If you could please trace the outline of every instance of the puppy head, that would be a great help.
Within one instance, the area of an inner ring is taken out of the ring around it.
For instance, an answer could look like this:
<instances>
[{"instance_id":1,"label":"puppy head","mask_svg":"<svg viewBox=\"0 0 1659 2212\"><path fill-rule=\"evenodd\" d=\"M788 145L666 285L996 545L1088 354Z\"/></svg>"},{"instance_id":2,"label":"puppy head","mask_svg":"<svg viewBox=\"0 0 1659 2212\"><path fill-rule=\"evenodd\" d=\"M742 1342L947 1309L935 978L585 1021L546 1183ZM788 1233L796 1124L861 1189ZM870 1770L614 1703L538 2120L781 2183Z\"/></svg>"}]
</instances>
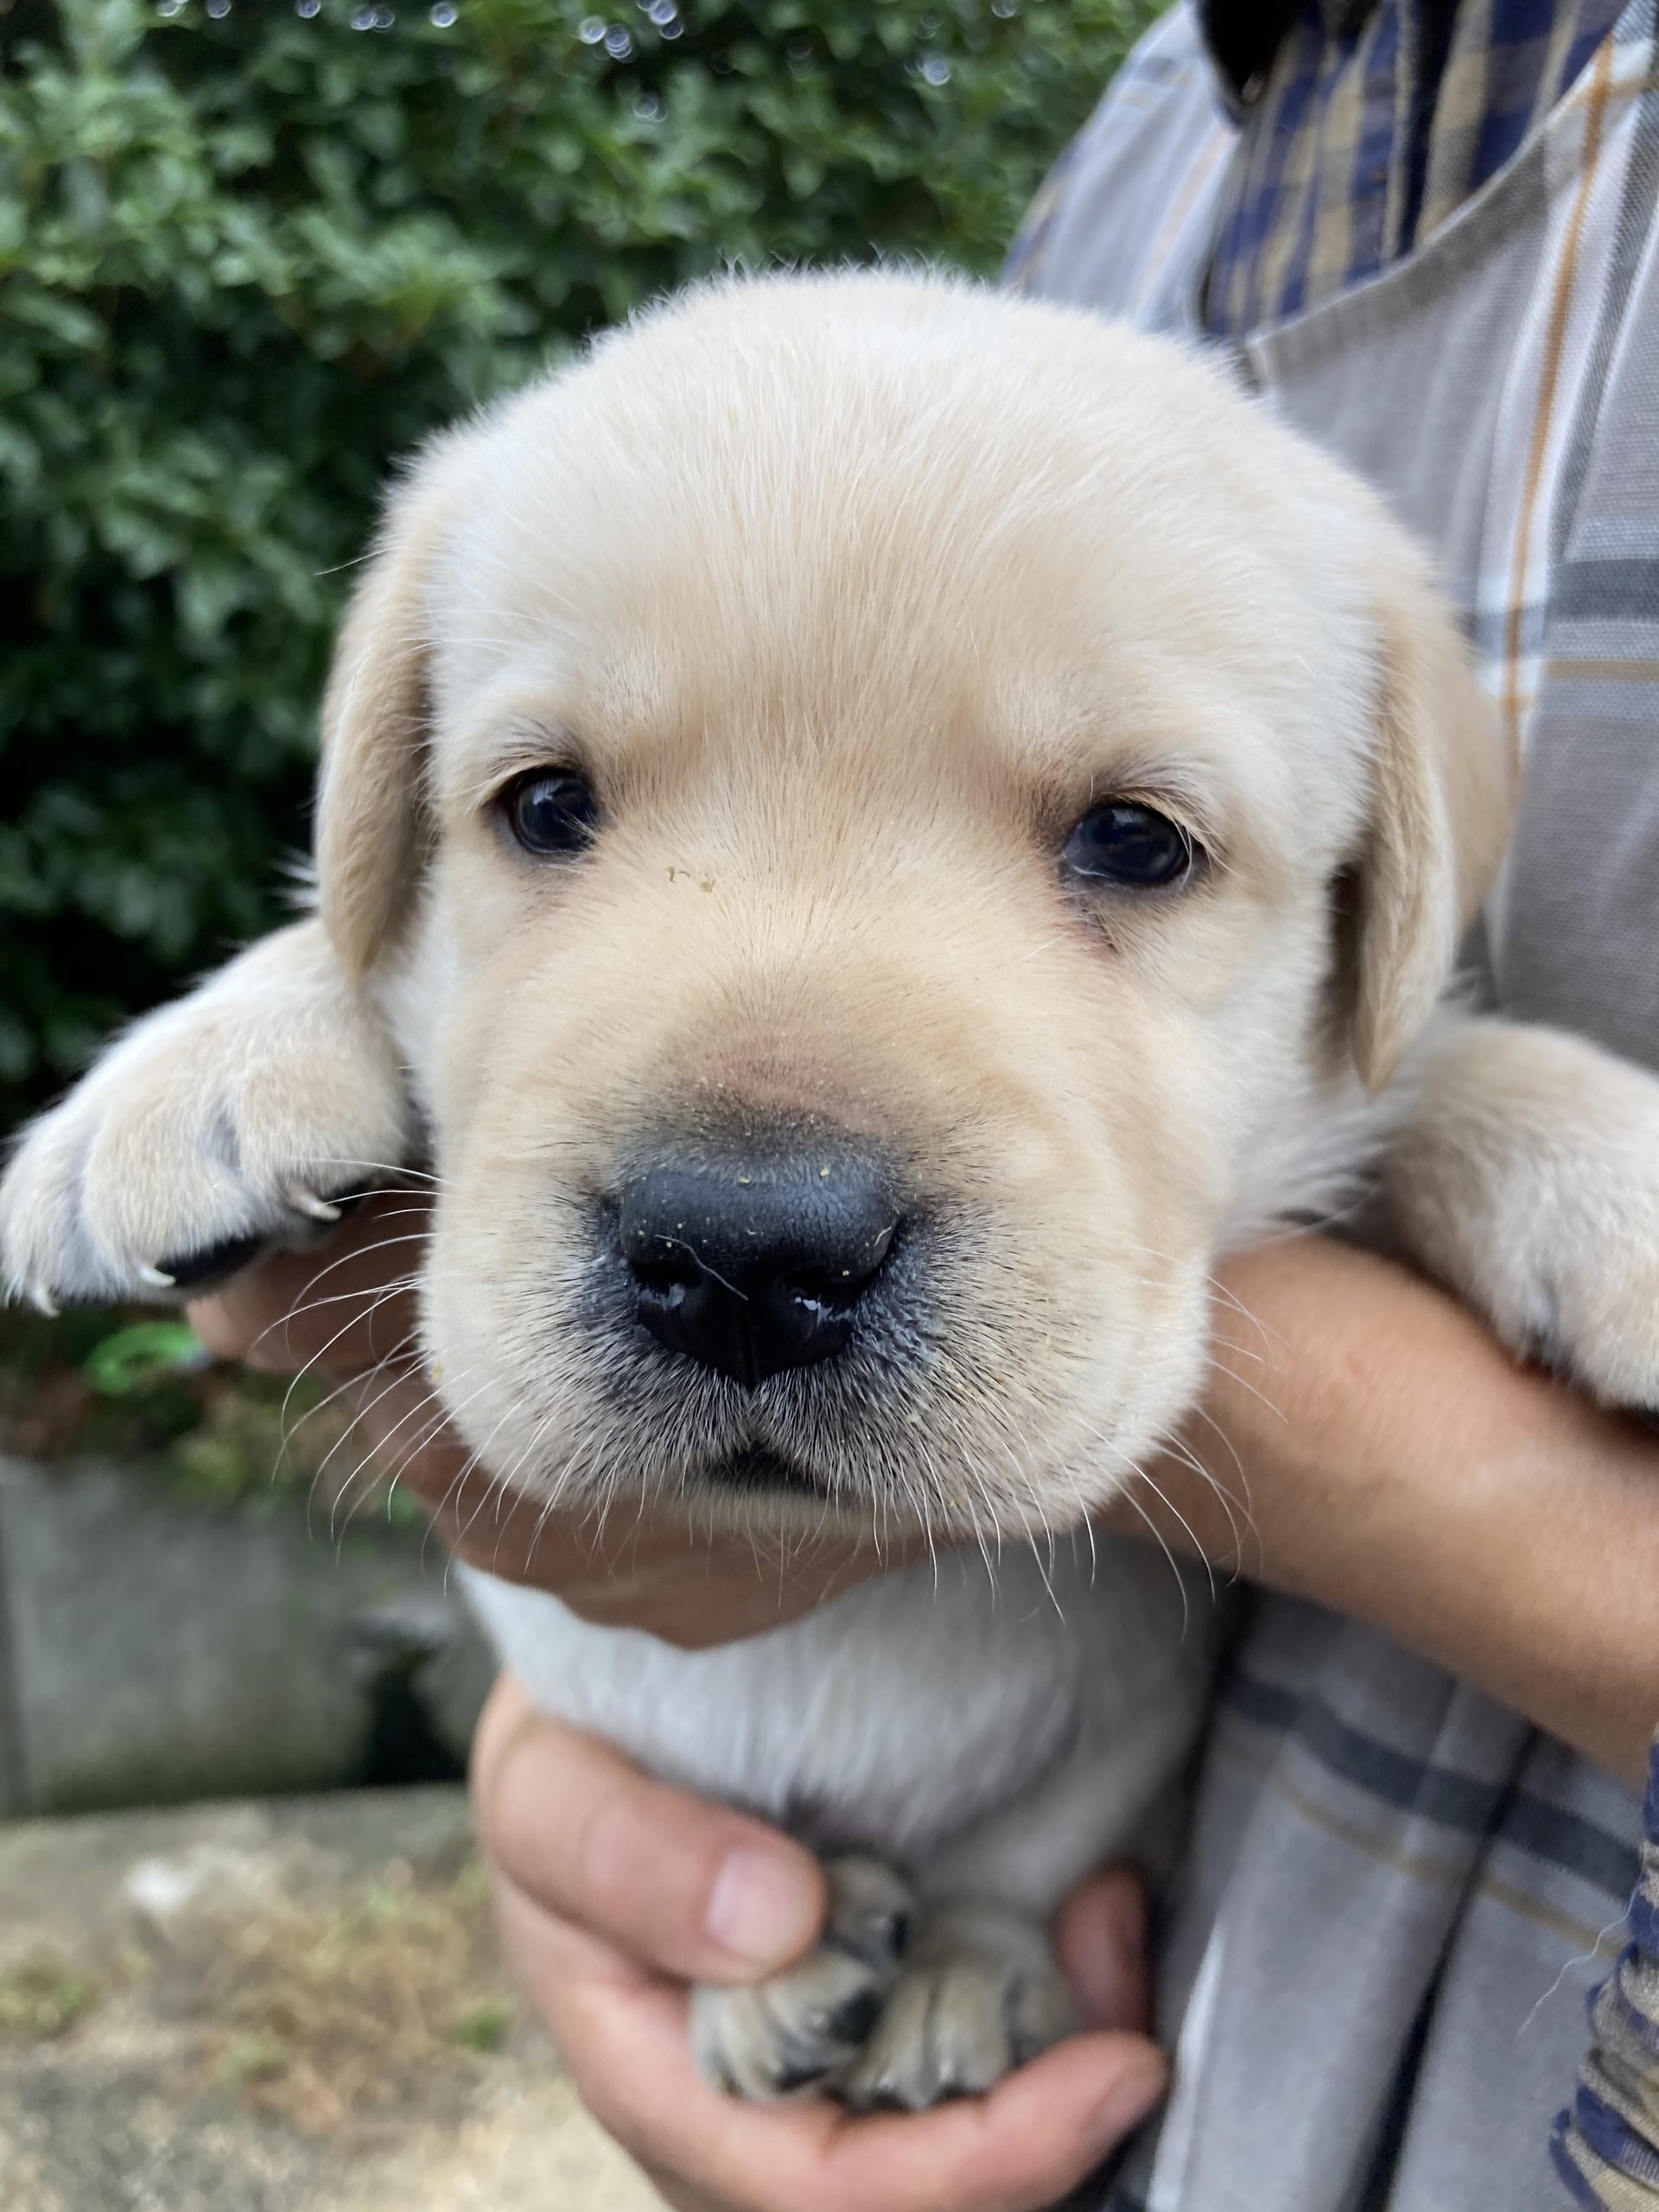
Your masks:
<instances>
[{"instance_id":1,"label":"puppy head","mask_svg":"<svg viewBox=\"0 0 1659 2212\"><path fill-rule=\"evenodd\" d=\"M848 276L709 288L662 312L437 448L404 489L346 630L327 702L319 842L323 910L343 961L386 997L434 1128L442 1186L425 1300L429 1351L457 1422L493 1466L542 1494L598 1502L631 1493L987 1535L1076 1515L1120 1482L1198 1394L1214 1255L1251 1222L1306 1198L1316 1136L1363 1080L1376 1087L1428 1012L1503 842L1506 778L1457 639L1409 549L1369 498L1190 358L1087 318L937 282Z\"/></svg>"}]
</instances>

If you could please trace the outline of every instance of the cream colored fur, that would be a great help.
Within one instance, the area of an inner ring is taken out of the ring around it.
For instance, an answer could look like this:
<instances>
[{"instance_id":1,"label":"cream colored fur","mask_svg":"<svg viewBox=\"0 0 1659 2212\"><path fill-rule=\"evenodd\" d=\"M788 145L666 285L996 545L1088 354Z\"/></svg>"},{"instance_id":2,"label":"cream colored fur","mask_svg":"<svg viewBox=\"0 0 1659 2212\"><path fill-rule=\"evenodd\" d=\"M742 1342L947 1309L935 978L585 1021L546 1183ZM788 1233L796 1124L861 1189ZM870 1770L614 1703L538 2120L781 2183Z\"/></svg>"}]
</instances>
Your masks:
<instances>
[{"instance_id":1,"label":"cream colored fur","mask_svg":"<svg viewBox=\"0 0 1659 2212\"><path fill-rule=\"evenodd\" d=\"M364 1169L429 1146L439 1195L423 1293L426 1351L456 1427L505 1483L621 1523L640 1498L758 1522L771 1542L831 1522L967 1547L753 1643L696 1656L578 1624L549 1599L480 1579L478 1605L534 1694L670 1772L792 1822L837 1859L831 1939L803 1968L760 1993L698 1997L698 2044L715 2075L757 2094L808 2080L910 2104L983 2083L1059 2031L1064 1999L1039 1931L1064 1888L1096 1857L1143 1840L1184 1760L1204 1693L1205 1636L1160 1558L1068 1536L1173 1430L1204 1383L1216 1256L1276 1221L1328 1207L1374 1158L1408 1243L1523 1350L1539 1344L1605 1392L1659 1400L1659 1086L1575 1041L1437 1012L1461 933L1491 886L1510 821L1510 766L1421 560L1374 499L1194 358L1080 315L922 278L842 276L722 284L690 294L438 444L401 486L344 633L325 709L318 918L297 923L133 1033L25 1140L0 1194L0 1248L12 1284L46 1300L141 1294L165 1260L241 1234L283 1238ZM902 1338L743 1391L644 1345L608 1290L598 1211L625 1157L658 1137L783 1116L856 1132L900 1160L929 1241ZM1182 820L1211 858L1186 888L1147 896L1088 889L1058 861L1071 825L1107 795L1137 798ZM568 865L531 861L503 835L498 796L517 770L579 766L604 814L593 849ZM744 1446L779 1448L810 1467L814 1495L734 1501L704 1471ZM901 1962L895 1884L868 1855L901 1868L920 1914Z\"/></svg>"}]
</instances>

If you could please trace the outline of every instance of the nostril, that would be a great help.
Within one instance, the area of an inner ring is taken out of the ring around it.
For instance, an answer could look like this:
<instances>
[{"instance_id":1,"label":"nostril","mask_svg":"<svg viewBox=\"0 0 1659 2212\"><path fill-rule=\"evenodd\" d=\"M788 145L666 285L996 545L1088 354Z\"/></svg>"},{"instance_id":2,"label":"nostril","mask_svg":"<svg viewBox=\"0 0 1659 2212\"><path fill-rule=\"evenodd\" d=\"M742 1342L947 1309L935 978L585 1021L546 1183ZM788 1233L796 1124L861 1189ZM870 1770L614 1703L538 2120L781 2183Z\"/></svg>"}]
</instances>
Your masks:
<instances>
[{"instance_id":1,"label":"nostril","mask_svg":"<svg viewBox=\"0 0 1659 2212\"><path fill-rule=\"evenodd\" d=\"M705 1272L691 1256L667 1252L628 1255L628 1263L631 1272L641 1286L661 1294L694 1287Z\"/></svg>"},{"instance_id":2,"label":"nostril","mask_svg":"<svg viewBox=\"0 0 1659 2212\"><path fill-rule=\"evenodd\" d=\"M843 1140L831 1146L816 1134L809 1149L775 1130L751 1149L660 1155L622 1185L616 1211L618 1241L634 1281L636 1319L662 1345L753 1387L772 1373L829 1359L849 1342L858 1310L887 1264L901 1224L899 1209L879 1160Z\"/></svg>"},{"instance_id":3,"label":"nostril","mask_svg":"<svg viewBox=\"0 0 1659 2212\"><path fill-rule=\"evenodd\" d=\"M855 1282L849 1282L844 1270L842 1276L833 1281L818 1274L787 1276L779 1279L779 1288L783 1295L804 1301L824 1305L852 1303L874 1277L874 1271Z\"/></svg>"},{"instance_id":4,"label":"nostril","mask_svg":"<svg viewBox=\"0 0 1659 2212\"><path fill-rule=\"evenodd\" d=\"M829 1306L849 1307L857 1303L881 1274L891 1254L899 1225L897 1217L872 1238L865 1253L844 1265L804 1267L779 1277L779 1288L786 1296Z\"/></svg>"}]
</instances>

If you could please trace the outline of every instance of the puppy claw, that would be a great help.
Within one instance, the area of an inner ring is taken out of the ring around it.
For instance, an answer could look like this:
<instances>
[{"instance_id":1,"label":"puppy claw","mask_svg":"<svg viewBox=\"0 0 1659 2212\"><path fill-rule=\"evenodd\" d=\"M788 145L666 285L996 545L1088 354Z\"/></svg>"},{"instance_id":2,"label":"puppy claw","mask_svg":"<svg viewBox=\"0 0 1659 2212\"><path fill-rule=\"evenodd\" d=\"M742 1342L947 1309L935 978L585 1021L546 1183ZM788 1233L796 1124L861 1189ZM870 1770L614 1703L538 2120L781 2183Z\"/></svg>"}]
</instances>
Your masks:
<instances>
[{"instance_id":1,"label":"puppy claw","mask_svg":"<svg viewBox=\"0 0 1659 2212\"><path fill-rule=\"evenodd\" d=\"M819 1947L797 1967L759 1986L698 1988L692 2000L693 2045L704 2074L722 2088L754 2100L772 2101L805 2090L826 2091L859 2110L921 2110L952 2098L980 2094L1074 2029L1071 2001L1042 1930L1019 1914L985 1898L957 1898L924 1910L908 1948L909 1902L895 1877L874 1861L850 1859L830 1865L831 1908Z\"/></svg>"},{"instance_id":2,"label":"puppy claw","mask_svg":"<svg viewBox=\"0 0 1659 2212\"><path fill-rule=\"evenodd\" d=\"M924 1916L912 1948L862 2054L839 2084L838 2092L854 2109L919 2111L950 2099L984 2093L1015 2068L1052 2046L1076 2026L1071 2000L1040 1929L988 1900L963 1899L942 1904Z\"/></svg>"},{"instance_id":3,"label":"puppy claw","mask_svg":"<svg viewBox=\"0 0 1659 2212\"><path fill-rule=\"evenodd\" d=\"M291 1182L286 1185L284 1194L289 1205L297 1211L321 1224L334 1224L341 1218L341 1208L302 1185Z\"/></svg>"},{"instance_id":4,"label":"puppy claw","mask_svg":"<svg viewBox=\"0 0 1659 2212\"><path fill-rule=\"evenodd\" d=\"M773 2101L811 2089L832 2088L872 2031L895 1979L909 1911L909 1891L893 1872L871 1859L847 1858L826 1866L830 1904L819 1946L798 1965L760 1985L732 1986L702 1986L692 1993L692 2045L702 2072L719 2088L757 2101Z\"/></svg>"},{"instance_id":5,"label":"puppy claw","mask_svg":"<svg viewBox=\"0 0 1659 2212\"><path fill-rule=\"evenodd\" d=\"M321 926L308 921L264 939L186 999L147 1018L118 1042L65 1100L31 1127L0 1181L0 1272L50 1315L63 1303L176 1297L238 1270L270 1247L306 1243L340 1219L340 1206L315 1187L330 1162L360 1157L395 1161L408 1152L412 1128L402 1072L379 1011L341 977Z\"/></svg>"},{"instance_id":6,"label":"puppy claw","mask_svg":"<svg viewBox=\"0 0 1659 2212\"><path fill-rule=\"evenodd\" d=\"M1640 1406L1659 1395L1659 1080L1576 1037L1490 1019L1446 1018L1430 1033L1408 1088L1415 1092L1413 1110L1385 1159L1385 1181L1405 1249L1476 1308L1511 1351L1575 1382L1610 1405Z\"/></svg>"}]
</instances>

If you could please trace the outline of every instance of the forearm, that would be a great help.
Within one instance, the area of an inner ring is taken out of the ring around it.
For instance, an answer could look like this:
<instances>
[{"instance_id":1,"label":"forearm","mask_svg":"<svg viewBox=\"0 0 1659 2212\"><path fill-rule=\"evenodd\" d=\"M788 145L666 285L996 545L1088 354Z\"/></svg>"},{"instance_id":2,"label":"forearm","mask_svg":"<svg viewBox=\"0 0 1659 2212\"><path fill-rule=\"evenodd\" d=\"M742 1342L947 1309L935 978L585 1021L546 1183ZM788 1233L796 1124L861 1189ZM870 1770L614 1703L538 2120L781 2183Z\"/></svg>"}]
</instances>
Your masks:
<instances>
[{"instance_id":1,"label":"forearm","mask_svg":"<svg viewBox=\"0 0 1659 2212\"><path fill-rule=\"evenodd\" d=\"M1397 1269L1317 1237L1244 1255L1223 1269L1212 1388L1188 1438L1216 1486L1172 1455L1136 1503L1170 1544L1375 1623L1600 1759L1638 1775L1659 1708L1659 1440L1513 1363L1456 1303ZM429 1385L416 1375L399 1389L378 1378L364 1396L363 1432L427 1502L446 1538L482 1566L551 1588L590 1619L645 1627L693 1649L776 1627L874 1571L875 1553L830 1540L791 1560L665 1516L627 1524L607 1547L585 1517L549 1515L534 1497L507 1503L455 1437L430 1431ZM365 1205L333 1250L327 1304L311 1296L315 1256L274 1261L195 1313L207 1340L227 1355L347 1376L372 1367L413 1333L410 1300L389 1297L383 1214L396 1211L398 1236L409 1234L415 1198L403 1193ZM1126 1507L1118 1525L1144 1534L1144 1522Z\"/></svg>"},{"instance_id":2,"label":"forearm","mask_svg":"<svg viewBox=\"0 0 1659 2212\"><path fill-rule=\"evenodd\" d=\"M1230 1262L1215 1382L1189 1442L1226 1497L1181 1469L1170 1469L1173 1502L1141 1499L1167 1540L1277 1587L1374 1624L1601 1762L1640 1777L1659 1713L1659 1441L1637 1424L1603 1412L1566 1387L1517 1367L1461 1307L1402 1271L1322 1239Z\"/></svg>"}]
</instances>

